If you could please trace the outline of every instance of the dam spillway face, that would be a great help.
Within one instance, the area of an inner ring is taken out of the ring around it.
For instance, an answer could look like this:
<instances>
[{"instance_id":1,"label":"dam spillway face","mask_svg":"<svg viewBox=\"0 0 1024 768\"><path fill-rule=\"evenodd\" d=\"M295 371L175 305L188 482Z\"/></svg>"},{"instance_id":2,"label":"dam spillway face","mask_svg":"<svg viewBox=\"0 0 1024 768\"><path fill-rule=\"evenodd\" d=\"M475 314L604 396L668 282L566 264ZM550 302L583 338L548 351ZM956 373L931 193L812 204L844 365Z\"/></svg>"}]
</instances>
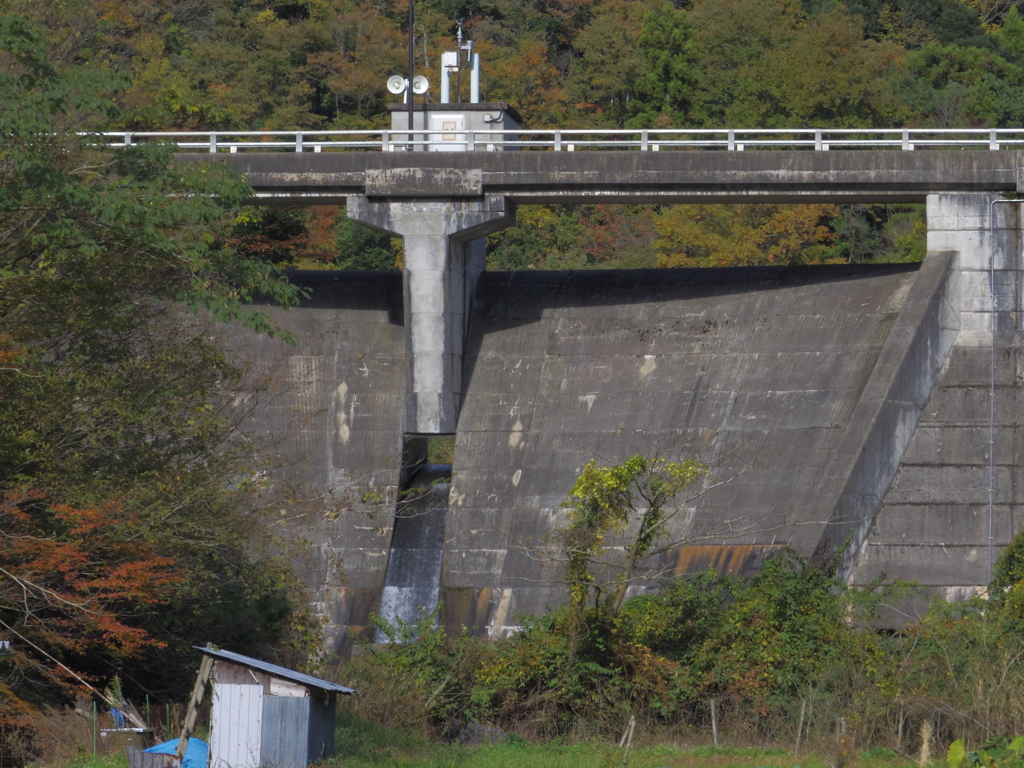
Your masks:
<instances>
[{"instance_id":1,"label":"dam spillway face","mask_svg":"<svg viewBox=\"0 0 1024 768\"><path fill-rule=\"evenodd\" d=\"M638 453L699 460L710 468L709 487L677 516L673 534L683 544L662 554L632 591L657 588L658 578L715 568L724 573L748 572L779 548L790 546L805 557L846 549L841 571L850 581L914 577L922 553L894 541L878 510L919 517L941 527L940 501L912 489L914 471L900 465L909 444L941 438L936 431L951 425L950 394L922 421L933 393L954 388L967 363L950 369L959 325L960 270L955 254L933 254L921 265L625 271L486 273L479 279L468 326L450 487L435 486L432 510L451 502L445 514L427 513L413 525L403 519L398 500L407 473L405 406L409 371L404 342L401 275L394 273L297 273L293 279L311 290L311 301L274 317L295 339L294 347L272 339L247 339L238 346L253 356L270 395L249 422L252 432L275 436L276 489L291 496L298 536L310 541L300 566L328 623L327 649L345 654L353 641L373 639L370 614L424 601L399 589L437 590L443 625L495 638L515 627L516 616L541 613L565 599L560 566L549 536L566 522L560 505L585 462L614 463ZM932 575L935 588L979 584L977 568L964 567L950 576ZM971 547L975 529L951 523L939 535Z\"/></svg>"},{"instance_id":2,"label":"dam spillway face","mask_svg":"<svg viewBox=\"0 0 1024 768\"><path fill-rule=\"evenodd\" d=\"M437 609L440 596L442 562L452 469L451 465L424 464L416 468L398 503L384 589L382 593L378 615L391 629L378 628L375 633L376 642L382 643L401 638L403 628L432 618Z\"/></svg>"}]
</instances>

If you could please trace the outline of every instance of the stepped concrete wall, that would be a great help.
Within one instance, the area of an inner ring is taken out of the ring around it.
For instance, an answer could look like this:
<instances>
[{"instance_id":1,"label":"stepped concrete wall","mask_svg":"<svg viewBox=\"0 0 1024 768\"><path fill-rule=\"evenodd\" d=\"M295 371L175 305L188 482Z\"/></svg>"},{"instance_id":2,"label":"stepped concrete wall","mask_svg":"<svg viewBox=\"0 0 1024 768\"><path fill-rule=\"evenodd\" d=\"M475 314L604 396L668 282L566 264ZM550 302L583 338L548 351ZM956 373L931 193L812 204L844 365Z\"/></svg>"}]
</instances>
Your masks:
<instances>
[{"instance_id":1,"label":"stepped concrete wall","mask_svg":"<svg viewBox=\"0 0 1024 768\"><path fill-rule=\"evenodd\" d=\"M234 342L240 359L252 361L257 387L246 429L267 458L271 471L266 495L271 522L288 531L297 549L296 558L317 607L326 620L326 650L346 652L353 637L368 630L370 613L376 606L385 583L402 462L407 375L401 273L370 272L309 272L293 274L293 280L311 293L301 307L286 311L270 306L265 309L295 342L243 335Z\"/></svg>"},{"instance_id":2,"label":"stepped concrete wall","mask_svg":"<svg viewBox=\"0 0 1024 768\"><path fill-rule=\"evenodd\" d=\"M922 587L921 600L908 600L891 619L894 623L913 617L935 593L953 599L980 592L988 582L992 561L1021 528L1024 472L1021 463L1024 435L1019 424L1022 402L1021 316L1020 205L991 194L947 194L928 198L929 247L957 250L961 277L961 327L942 373L924 408L921 419L850 577L853 584L869 584L873 579L917 581Z\"/></svg>"}]
</instances>

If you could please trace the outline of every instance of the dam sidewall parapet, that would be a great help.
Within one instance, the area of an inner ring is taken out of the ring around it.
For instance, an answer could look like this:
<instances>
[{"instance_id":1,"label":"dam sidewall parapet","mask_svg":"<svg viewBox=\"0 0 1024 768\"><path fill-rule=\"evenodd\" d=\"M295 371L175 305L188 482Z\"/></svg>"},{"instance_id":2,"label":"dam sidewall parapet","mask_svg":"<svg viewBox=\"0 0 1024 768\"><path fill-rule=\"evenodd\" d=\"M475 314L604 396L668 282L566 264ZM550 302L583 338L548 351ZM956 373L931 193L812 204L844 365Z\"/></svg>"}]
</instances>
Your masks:
<instances>
[{"instance_id":1,"label":"dam sidewall parapet","mask_svg":"<svg viewBox=\"0 0 1024 768\"><path fill-rule=\"evenodd\" d=\"M887 618L895 626L915 617L934 595L952 599L985 592L994 560L1019 529L1020 510L1017 489L1021 475L1019 447L1024 444L1018 423L1021 404L1020 375L1021 249L1020 204L989 193L930 194L927 201L928 249L956 252L959 266L960 325L947 361L924 406L920 419L849 580L853 584L869 584L873 580L918 582L921 594Z\"/></svg>"}]
</instances>

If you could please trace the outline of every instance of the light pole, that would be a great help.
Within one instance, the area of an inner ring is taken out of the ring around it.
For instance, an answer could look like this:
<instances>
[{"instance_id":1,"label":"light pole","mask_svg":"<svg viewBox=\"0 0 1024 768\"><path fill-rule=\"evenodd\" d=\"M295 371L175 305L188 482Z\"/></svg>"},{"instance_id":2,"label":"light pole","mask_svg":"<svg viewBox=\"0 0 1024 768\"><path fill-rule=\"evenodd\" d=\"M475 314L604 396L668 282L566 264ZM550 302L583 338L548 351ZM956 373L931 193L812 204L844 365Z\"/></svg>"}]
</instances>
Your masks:
<instances>
[{"instance_id":1,"label":"light pole","mask_svg":"<svg viewBox=\"0 0 1024 768\"><path fill-rule=\"evenodd\" d=\"M414 78L414 0L409 0L408 27L408 60L409 58L408 86L406 89L408 116L409 138L408 151L413 151L414 147L414 138L413 129L414 113L413 92L412 85Z\"/></svg>"}]
</instances>

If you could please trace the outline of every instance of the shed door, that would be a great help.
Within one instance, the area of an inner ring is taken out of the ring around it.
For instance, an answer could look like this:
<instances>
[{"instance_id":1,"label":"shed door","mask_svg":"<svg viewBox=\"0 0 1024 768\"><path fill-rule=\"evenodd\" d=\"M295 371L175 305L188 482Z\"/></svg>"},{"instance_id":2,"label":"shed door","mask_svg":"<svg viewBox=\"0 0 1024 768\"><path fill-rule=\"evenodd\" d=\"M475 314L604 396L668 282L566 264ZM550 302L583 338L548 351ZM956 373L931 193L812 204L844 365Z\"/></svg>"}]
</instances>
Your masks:
<instances>
[{"instance_id":1,"label":"shed door","mask_svg":"<svg viewBox=\"0 0 1024 768\"><path fill-rule=\"evenodd\" d=\"M434 151L466 151L466 119L464 114L440 113L430 113L430 141L429 150Z\"/></svg>"},{"instance_id":2,"label":"shed door","mask_svg":"<svg viewBox=\"0 0 1024 768\"><path fill-rule=\"evenodd\" d=\"M311 763L309 752L310 725L309 720L311 698L305 697L290 697L269 695L264 698L264 715L262 737L262 751L263 765L267 768L305 768ZM318 755L312 759L320 759Z\"/></svg>"},{"instance_id":3,"label":"shed door","mask_svg":"<svg viewBox=\"0 0 1024 768\"><path fill-rule=\"evenodd\" d=\"M261 741L264 691L262 685L249 685L217 683L214 689L214 696L210 752L210 768L258 768L261 764Z\"/></svg>"}]
</instances>

